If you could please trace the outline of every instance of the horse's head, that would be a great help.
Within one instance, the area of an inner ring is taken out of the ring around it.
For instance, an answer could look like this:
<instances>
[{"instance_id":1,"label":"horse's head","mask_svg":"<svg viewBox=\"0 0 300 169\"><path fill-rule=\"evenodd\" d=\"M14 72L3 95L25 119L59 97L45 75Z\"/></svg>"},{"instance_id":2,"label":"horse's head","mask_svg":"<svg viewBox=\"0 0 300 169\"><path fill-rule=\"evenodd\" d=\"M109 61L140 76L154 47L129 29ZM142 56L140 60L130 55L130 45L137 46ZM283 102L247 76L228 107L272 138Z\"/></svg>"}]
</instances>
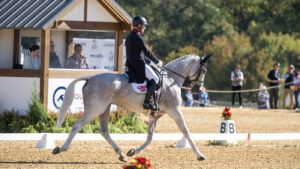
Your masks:
<instances>
[{"instance_id":1,"label":"horse's head","mask_svg":"<svg viewBox=\"0 0 300 169\"><path fill-rule=\"evenodd\" d=\"M192 66L190 70L190 72L188 76L189 80L194 81L199 81L200 85L200 87L202 87L204 82L205 75L207 71L206 66L207 65L206 62L212 54L206 55L204 53L204 56L200 57L200 61L196 64L190 65Z\"/></svg>"}]
</instances>

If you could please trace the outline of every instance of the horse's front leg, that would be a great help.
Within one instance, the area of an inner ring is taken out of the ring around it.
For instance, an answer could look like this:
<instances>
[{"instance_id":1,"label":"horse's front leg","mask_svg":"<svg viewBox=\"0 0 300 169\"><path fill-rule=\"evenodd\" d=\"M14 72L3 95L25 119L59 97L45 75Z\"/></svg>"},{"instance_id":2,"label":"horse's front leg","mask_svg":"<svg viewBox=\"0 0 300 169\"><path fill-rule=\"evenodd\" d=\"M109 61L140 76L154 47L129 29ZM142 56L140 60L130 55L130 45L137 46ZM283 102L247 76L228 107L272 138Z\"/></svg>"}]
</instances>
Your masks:
<instances>
[{"instance_id":1,"label":"horse's front leg","mask_svg":"<svg viewBox=\"0 0 300 169\"><path fill-rule=\"evenodd\" d=\"M109 123L110 107L110 105L105 112L103 114L99 115L100 127L100 133L104 138L112 147L117 154L119 154L119 160L125 162L127 161L126 157L118 145L114 142L110 136L108 128Z\"/></svg>"},{"instance_id":2,"label":"horse's front leg","mask_svg":"<svg viewBox=\"0 0 300 169\"><path fill-rule=\"evenodd\" d=\"M197 155L197 159L200 161L203 160L207 159L206 158L198 149L195 145L192 139L191 139L189 131L186 124L182 113L179 106L177 108L169 113L168 113L170 117L174 120L179 128L182 132L184 136L189 142L189 144L191 145L192 151Z\"/></svg>"},{"instance_id":3,"label":"horse's front leg","mask_svg":"<svg viewBox=\"0 0 300 169\"><path fill-rule=\"evenodd\" d=\"M158 119L164 114L157 114L159 115L155 116L150 115L149 119L148 128L147 138L143 145L142 145L139 147L135 149L131 149L127 152L127 156L132 156L139 153L145 149L151 142L153 138L153 136L156 126Z\"/></svg>"}]
</instances>

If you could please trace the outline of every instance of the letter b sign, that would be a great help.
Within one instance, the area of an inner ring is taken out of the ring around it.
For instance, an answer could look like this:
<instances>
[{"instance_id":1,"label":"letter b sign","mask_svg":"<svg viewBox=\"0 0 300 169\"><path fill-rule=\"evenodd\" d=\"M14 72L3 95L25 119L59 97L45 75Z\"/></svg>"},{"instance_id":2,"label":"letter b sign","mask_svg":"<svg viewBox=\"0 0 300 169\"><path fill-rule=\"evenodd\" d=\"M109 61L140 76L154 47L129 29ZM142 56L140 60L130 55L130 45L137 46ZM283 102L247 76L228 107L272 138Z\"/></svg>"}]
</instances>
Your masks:
<instances>
[{"instance_id":1,"label":"letter b sign","mask_svg":"<svg viewBox=\"0 0 300 169\"><path fill-rule=\"evenodd\" d=\"M220 133L233 133L237 132L235 130L235 125L233 120L225 120L221 122Z\"/></svg>"}]
</instances>

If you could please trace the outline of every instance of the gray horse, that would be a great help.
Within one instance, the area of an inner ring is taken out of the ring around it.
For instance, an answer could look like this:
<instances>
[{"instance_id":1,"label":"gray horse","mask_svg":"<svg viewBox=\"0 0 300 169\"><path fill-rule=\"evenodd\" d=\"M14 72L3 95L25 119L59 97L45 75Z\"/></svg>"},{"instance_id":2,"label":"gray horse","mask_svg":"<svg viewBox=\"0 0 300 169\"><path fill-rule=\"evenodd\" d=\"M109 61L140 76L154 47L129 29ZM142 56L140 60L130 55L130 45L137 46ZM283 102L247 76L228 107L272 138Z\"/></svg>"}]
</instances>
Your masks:
<instances>
[{"instance_id":1,"label":"gray horse","mask_svg":"<svg viewBox=\"0 0 300 169\"><path fill-rule=\"evenodd\" d=\"M57 147L53 150L53 154L57 154L64 151L67 151L71 143L77 132L81 130L85 125L98 116L100 123L100 133L111 146L119 156L119 160L126 161L126 157L120 148L110 136L108 129L110 109L110 104L115 104L134 112L145 113L146 115L150 111L143 109L142 105L145 98L145 94L141 94L134 92L126 76L118 74L106 73L95 75L96 76L78 78L71 82L66 91L64 100L57 118L57 127L61 127L65 117L66 113L74 98L74 89L76 82L84 80L86 82L82 89L84 105L84 115L73 125L69 135L62 147ZM132 156L139 153L147 147L151 143L156 124L159 118L166 113L174 120L191 146L192 150L196 155L198 160L205 160L206 158L197 148L192 140L180 108L182 102L180 89L185 79L188 78L191 80L199 80L202 85L206 71L206 62L209 56L200 57L195 55L188 55L179 58L167 64L162 68L168 71L168 74L164 76L161 96L160 111L155 114L149 116L149 122L147 140L138 148L129 150L126 156Z\"/></svg>"}]
</instances>

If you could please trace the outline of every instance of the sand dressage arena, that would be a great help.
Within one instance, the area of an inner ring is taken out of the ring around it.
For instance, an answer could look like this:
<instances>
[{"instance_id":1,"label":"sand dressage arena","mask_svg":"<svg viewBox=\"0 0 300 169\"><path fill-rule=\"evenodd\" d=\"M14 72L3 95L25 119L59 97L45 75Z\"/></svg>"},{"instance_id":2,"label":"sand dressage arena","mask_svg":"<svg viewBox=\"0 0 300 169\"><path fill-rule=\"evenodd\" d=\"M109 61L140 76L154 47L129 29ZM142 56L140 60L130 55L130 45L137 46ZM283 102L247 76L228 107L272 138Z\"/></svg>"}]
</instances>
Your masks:
<instances>
[{"instance_id":1,"label":"sand dressage arena","mask_svg":"<svg viewBox=\"0 0 300 169\"><path fill-rule=\"evenodd\" d=\"M191 151L191 149L181 149L175 148L176 141L154 141L144 152L139 155L150 159L156 169L162 169L176 168L181 169L216 168L279 168L300 168L300 141L245 141L241 142L236 146L214 146L210 145L205 141L197 141L196 144L203 154L207 156L208 160L199 162ZM118 156L105 141L74 141L71 145L69 151L56 155L51 154L52 150L40 150L35 148L37 141L0 141L0 168L90 168L113 169L120 169L124 163L118 161ZM235 121L237 133L300 133L300 113L292 112L288 110L265 110L245 109L233 109L233 120ZM182 108L186 121L191 132L196 133L217 133L219 129L221 113L224 108ZM158 123L156 133L178 133L179 131L173 121L166 115ZM143 143L140 141L117 141L125 153L131 148L138 146ZM62 145L60 140L57 144Z\"/></svg>"}]
</instances>

